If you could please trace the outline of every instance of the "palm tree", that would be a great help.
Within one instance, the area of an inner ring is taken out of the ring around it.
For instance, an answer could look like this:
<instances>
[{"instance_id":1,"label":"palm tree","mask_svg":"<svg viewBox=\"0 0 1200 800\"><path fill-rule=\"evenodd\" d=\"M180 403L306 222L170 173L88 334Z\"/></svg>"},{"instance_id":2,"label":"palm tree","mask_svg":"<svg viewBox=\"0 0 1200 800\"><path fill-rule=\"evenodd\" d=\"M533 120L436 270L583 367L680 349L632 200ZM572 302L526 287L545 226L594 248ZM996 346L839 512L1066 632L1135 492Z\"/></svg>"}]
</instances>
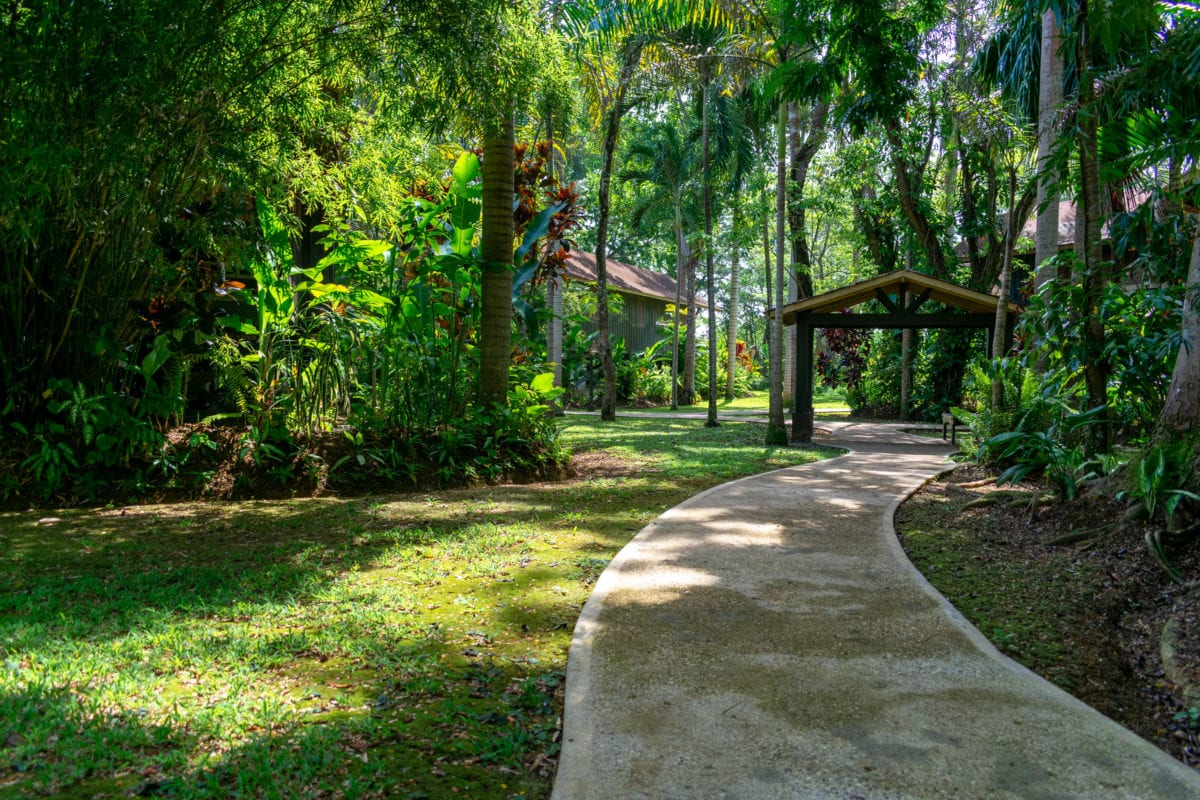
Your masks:
<instances>
[{"instance_id":1,"label":"palm tree","mask_svg":"<svg viewBox=\"0 0 1200 800\"><path fill-rule=\"evenodd\" d=\"M483 262L481 286L480 354L479 399L482 404L504 404L507 400L509 363L511 359L512 303L512 273L509 268L513 258L514 219L513 212L514 177L513 162L514 133L511 115L505 115L495 132L485 138L483 143L482 190L483 211L480 252Z\"/></svg>"},{"instance_id":2,"label":"palm tree","mask_svg":"<svg viewBox=\"0 0 1200 800\"><path fill-rule=\"evenodd\" d=\"M1103 260L1100 245L1103 197L1100 175L1100 134L1105 106L1096 90L1097 76L1114 67L1128 67L1131 53L1135 63L1161 24L1155 0L1129 0L1118 9L1086 0L1074 0L1059 8L1063 16L1055 18L1059 54L1073 56L1068 60L1072 69L1065 83L1075 87L1075 95L1064 104L1074 111L1062 124L1071 135L1056 138L1051 157L1039 159L1040 181L1046 184L1050 198L1055 185L1051 178L1061 177L1068 153L1073 153L1078 165L1077 250L1082 263L1083 304L1082 313L1084 379L1089 407L1106 409L1110 367L1105 358L1105 325L1100 302L1106 285L1112 277L1110 265ZM1028 69L1037 38L1048 22L1044 13L1050 6L1041 0L1020 0L1013 5L1009 23L993 41L986 61L1009 96L1022 100L1028 110L1035 104L1028 98L1038 95L1031 83L1034 72ZM1087 444L1090 453L1107 452L1111 441L1111 425L1104 411L1100 424L1089 426ZM1041 232L1046 238L1042 252L1049 253L1051 235L1048 218ZM1044 87L1046 92L1054 92L1056 84ZM1057 252L1057 231L1055 226L1054 248ZM1042 108L1045 115L1054 109Z\"/></svg>"},{"instance_id":3,"label":"palm tree","mask_svg":"<svg viewBox=\"0 0 1200 800\"><path fill-rule=\"evenodd\" d=\"M729 32L750 13L747 6L734 0L582 0L562 0L558 5L570 31L580 46L576 51L589 78L586 84L593 93L603 136L598 209L596 257L597 266L598 334L597 339L605 375L605 396L600 418L607 420L615 418L616 391L615 372L608 337L607 277L605 266L608 220L608 193L622 116L644 55L663 72L669 72L677 60L677 53L664 46L682 29L699 26L720 32ZM617 55L614 81L613 52Z\"/></svg>"},{"instance_id":4,"label":"palm tree","mask_svg":"<svg viewBox=\"0 0 1200 800\"><path fill-rule=\"evenodd\" d=\"M776 131L777 141L776 164L776 225L774 290L775 302L774 313L771 319L770 342L770 376L769 413L766 441L767 446L787 445L788 437L783 408L783 331L782 314L784 291L784 234L786 203L787 108L785 102L778 102Z\"/></svg>"},{"instance_id":5,"label":"palm tree","mask_svg":"<svg viewBox=\"0 0 1200 800\"><path fill-rule=\"evenodd\" d=\"M1064 96L1064 57L1061 41L1060 28L1054 9L1046 8L1042 15L1041 27L1038 117L1037 166L1038 170L1035 266L1038 270L1036 281L1039 287L1053 276L1046 274L1042 264L1059 253L1059 193L1056 188L1060 180L1052 159L1053 147L1058 135L1057 119Z\"/></svg>"},{"instance_id":6,"label":"palm tree","mask_svg":"<svg viewBox=\"0 0 1200 800\"><path fill-rule=\"evenodd\" d=\"M728 112L728 100L751 75L766 63L758 49L758 40L741 28L753 22L753 15L744 7L735 10L731 7L725 20L709 19L681 28L678 39L686 59L693 67L700 107L701 179L705 233L704 243L705 275L708 298L708 403L706 427L716 427L719 423L717 412L717 343L713 224L713 184L717 160L714 156L714 120L723 123L718 133L720 161L729 161L732 142L740 138L746 150L747 136L735 133L736 116ZM726 342L730 350L735 349L735 342ZM714 106L719 106L722 113L714 114Z\"/></svg>"},{"instance_id":7,"label":"palm tree","mask_svg":"<svg viewBox=\"0 0 1200 800\"><path fill-rule=\"evenodd\" d=\"M610 421L616 418L616 378L609 334L609 312L606 262L609 215L609 191L622 118L628 107L631 90L637 77L644 53L654 50L663 33L684 24L693 10L686 6L705 4L678 2L640 3L635 0L562 0L556 4L558 17L576 45L576 55L586 79L585 88L592 94L594 115L600 122L602 141L602 159L597 196L597 236L595 249L597 278L597 347L600 351L605 387L600 419Z\"/></svg>"},{"instance_id":8,"label":"palm tree","mask_svg":"<svg viewBox=\"0 0 1200 800\"><path fill-rule=\"evenodd\" d=\"M679 359L679 332L682 300L681 291L688 257L685 224L688 220L686 199L692 190L695 167L694 151L685 145L676 125L668 122L653 126L646 137L630 143L626 157L633 165L622 173L621 180L638 182L651 189L635 209L633 223L637 226L651 210L668 203L672 216L672 231L676 250L675 269L676 286L673 319L671 409L678 409Z\"/></svg>"}]
</instances>

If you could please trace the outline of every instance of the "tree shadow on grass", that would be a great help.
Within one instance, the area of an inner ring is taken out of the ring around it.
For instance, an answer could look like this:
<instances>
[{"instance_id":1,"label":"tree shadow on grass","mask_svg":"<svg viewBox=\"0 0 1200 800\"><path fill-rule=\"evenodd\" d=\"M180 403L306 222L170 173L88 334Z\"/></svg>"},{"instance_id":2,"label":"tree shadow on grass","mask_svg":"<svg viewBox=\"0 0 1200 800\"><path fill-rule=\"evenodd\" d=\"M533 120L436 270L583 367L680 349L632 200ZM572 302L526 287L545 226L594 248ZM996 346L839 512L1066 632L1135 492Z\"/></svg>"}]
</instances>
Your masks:
<instances>
[{"instance_id":1,"label":"tree shadow on grass","mask_svg":"<svg viewBox=\"0 0 1200 800\"><path fill-rule=\"evenodd\" d=\"M550 590L578 571L598 571L606 555L546 564L549 555L530 558L517 539L511 559L494 574L448 575L433 568L398 594L379 596L415 607L435 594L441 601L490 581L512 586L498 609L466 607L454 623L431 625L418 609L372 602L373 583L356 595L337 595L339 582L354 573L382 573L419 554L473 547L482 528L463 521L482 514L487 530L519 529L536 521L580 538L588 552L612 553L641 526L609 490L582 484L573 488L525 486L438 495L448 505L504 503L501 509L454 512L430 522L408 499L393 506L384 498L369 502L243 504L175 513L68 512L52 523L31 515L7 515L0 522L9 557L0 567L0 638L6 663L0 717L0 760L11 772L0 780L24 791L84 796L141 789L166 796L316 796L413 784L413 796L452 796L452 786L522 787L534 798L548 786L524 767L552 749L554 710L542 701L530 708L511 687L531 680L554 683L566 663L521 660L522 643L552 636L566 639L581 601ZM229 673L229 684L267 703L282 693L310 698L278 715L279 723L229 744L220 718L187 685L188 674L206 669ZM161 693L180 692L185 710L166 720L162 699L110 695L105 677L69 665L73 659L94 658L118 680ZM318 619L326 608L331 618L362 599L339 637L328 636ZM677 487L663 485L648 490L647 516Z\"/></svg>"},{"instance_id":2,"label":"tree shadow on grass","mask_svg":"<svg viewBox=\"0 0 1200 800\"><path fill-rule=\"evenodd\" d=\"M510 664L456 666L436 681L418 681L401 673L378 676L368 688L375 700L313 715L292 715L269 728L252 731L242 738L214 738L188 726L150 717L140 709L100 710L88 707L68 690L27 689L0 695L0 719L6 732L0 743L0 795L26 797L51 795L62 798L143 797L227 798L234 797L460 797L467 789L480 798L545 797L550 790L545 769L553 766L556 717L551 699L562 678L554 675L535 675Z\"/></svg>"},{"instance_id":3,"label":"tree shadow on grass","mask_svg":"<svg viewBox=\"0 0 1200 800\"><path fill-rule=\"evenodd\" d=\"M554 701L575 616L607 558L661 511L711 484L712 449L675 447L676 473L608 479L343 500L327 499L0 515L0 639L5 666L0 722L1 789L83 796L141 790L146 796L454 796L453 787L473 784L472 797L544 796L549 784L526 769L535 761L544 773L554 752ZM279 708L232 736L228 718L242 707L196 697L195 673L206 670L199 683ZM115 692L120 683L144 684L142 691ZM460 602L453 615L429 609ZM554 548L558 539L572 542L561 557ZM93 658L92 671L71 664Z\"/></svg>"}]
</instances>

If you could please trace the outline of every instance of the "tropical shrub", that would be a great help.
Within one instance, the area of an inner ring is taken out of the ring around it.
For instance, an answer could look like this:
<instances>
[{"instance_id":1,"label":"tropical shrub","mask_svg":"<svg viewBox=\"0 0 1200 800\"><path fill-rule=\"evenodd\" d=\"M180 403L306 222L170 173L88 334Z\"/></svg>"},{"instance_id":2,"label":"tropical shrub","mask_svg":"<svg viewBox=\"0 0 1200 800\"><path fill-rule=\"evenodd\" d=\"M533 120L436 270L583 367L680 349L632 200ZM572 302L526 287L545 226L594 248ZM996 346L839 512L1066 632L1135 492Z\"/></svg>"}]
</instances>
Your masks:
<instances>
[{"instance_id":1,"label":"tropical shrub","mask_svg":"<svg viewBox=\"0 0 1200 800\"><path fill-rule=\"evenodd\" d=\"M1086 412L1065 414L1047 429L1018 429L995 435L983 442L976 455L980 460L994 462L1006 467L997 479L997 484L1016 483L1028 477L1040 477L1055 488L1064 499L1074 499L1082 480L1095 476L1094 472L1083 472L1087 463L1080 432L1084 426L1097 423L1100 408Z\"/></svg>"},{"instance_id":2,"label":"tropical shrub","mask_svg":"<svg viewBox=\"0 0 1200 800\"><path fill-rule=\"evenodd\" d=\"M734 397L746 397L753 392L757 369L751 359L738 357L735 362L734 381ZM708 348L703 346L697 348L696 374L697 394L702 399L707 400L709 384L708 375ZM727 368L727 350L723 341L719 341L717 360L717 397L723 397L726 392Z\"/></svg>"},{"instance_id":3,"label":"tropical shrub","mask_svg":"<svg viewBox=\"0 0 1200 800\"><path fill-rule=\"evenodd\" d=\"M1107 400L1113 411L1112 418L1120 421L1127 439L1142 440L1152 431L1164 403L1174 359L1179 347L1182 286L1174 284L1130 288L1109 282L1105 287L1101 301L1101 314L1105 319L1105 346L1101 356L1111 369ZM1076 321L1082 317L1085 299L1081 281L1051 281L1032 297L1017 329L1017 337L1026 343L1021 357L1027 366L1037 365L1045 374L1044 382L1057 384L1056 394L1070 393L1080 381L1086 359L1081 327ZM1073 253L1058 257L1074 264Z\"/></svg>"}]
</instances>

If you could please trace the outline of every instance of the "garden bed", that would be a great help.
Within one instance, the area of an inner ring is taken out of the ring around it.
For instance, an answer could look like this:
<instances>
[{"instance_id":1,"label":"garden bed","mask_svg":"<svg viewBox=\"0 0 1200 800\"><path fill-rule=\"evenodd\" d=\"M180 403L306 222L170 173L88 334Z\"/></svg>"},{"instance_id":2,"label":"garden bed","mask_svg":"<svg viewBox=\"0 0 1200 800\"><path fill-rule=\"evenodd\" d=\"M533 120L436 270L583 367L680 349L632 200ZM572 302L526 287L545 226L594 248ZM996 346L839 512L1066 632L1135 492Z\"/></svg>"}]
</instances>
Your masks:
<instances>
[{"instance_id":1,"label":"garden bed","mask_svg":"<svg viewBox=\"0 0 1200 800\"><path fill-rule=\"evenodd\" d=\"M896 527L913 564L1003 652L1187 764L1200 768L1200 744L1196 708L1200 683L1200 591L1195 584L1172 583L1148 553L1141 524L1122 525L1079 544L1055 545L1060 537L1106 525L1121 517L1124 509L1106 497L1086 497L1069 504L1044 504L1031 514L1027 503L963 508L998 488L990 481L972 486L991 476L980 467L962 467L916 494L897 512ZM1200 577L1200 554L1195 549L1170 554L1187 579Z\"/></svg>"}]
</instances>

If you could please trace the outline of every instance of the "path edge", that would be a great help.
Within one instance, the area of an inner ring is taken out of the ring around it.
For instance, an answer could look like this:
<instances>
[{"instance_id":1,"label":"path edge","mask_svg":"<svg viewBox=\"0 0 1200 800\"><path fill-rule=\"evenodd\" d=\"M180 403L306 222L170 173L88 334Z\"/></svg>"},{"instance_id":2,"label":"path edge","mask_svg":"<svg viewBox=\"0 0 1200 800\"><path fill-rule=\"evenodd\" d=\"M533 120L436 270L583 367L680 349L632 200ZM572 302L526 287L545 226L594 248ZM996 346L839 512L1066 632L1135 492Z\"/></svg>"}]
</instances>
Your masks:
<instances>
[{"instance_id":1,"label":"path edge","mask_svg":"<svg viewBox=\"0 0 1200 800\"><path fill-rule=\"evenodd\" d=\"M1200 785L1200 773L1183 763L1141 736L1002 652L939 591L912 562L900 541L895 525L895 515L900 506L930 484L953 472L959 465L955 465L921 481L895 499L885 511L882 531L900 563L907 569L923 592L940 605L947 617L981 653L1038 688L1048 699L1074 706L1092 717L1096 724L1117 729L1124 735L1133 751L1130 756L1171 765L1185 784Z\"/></svg>"}]
</instances>

